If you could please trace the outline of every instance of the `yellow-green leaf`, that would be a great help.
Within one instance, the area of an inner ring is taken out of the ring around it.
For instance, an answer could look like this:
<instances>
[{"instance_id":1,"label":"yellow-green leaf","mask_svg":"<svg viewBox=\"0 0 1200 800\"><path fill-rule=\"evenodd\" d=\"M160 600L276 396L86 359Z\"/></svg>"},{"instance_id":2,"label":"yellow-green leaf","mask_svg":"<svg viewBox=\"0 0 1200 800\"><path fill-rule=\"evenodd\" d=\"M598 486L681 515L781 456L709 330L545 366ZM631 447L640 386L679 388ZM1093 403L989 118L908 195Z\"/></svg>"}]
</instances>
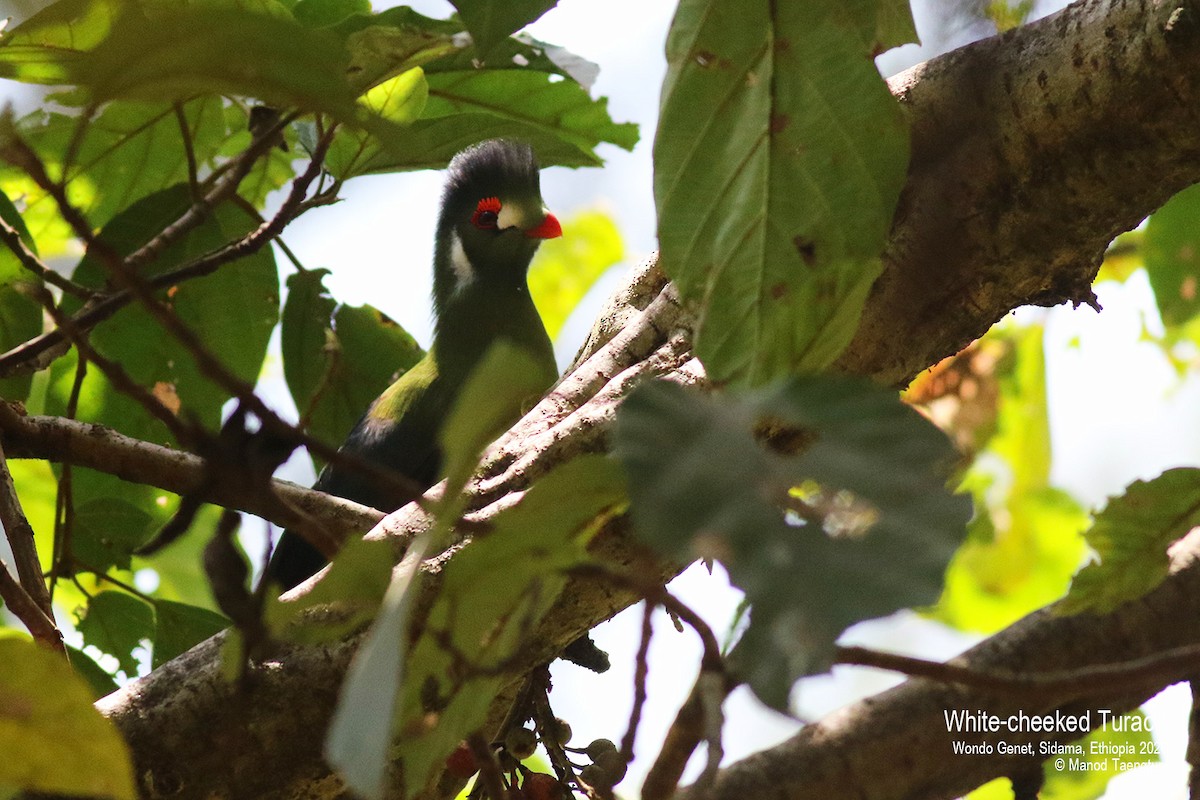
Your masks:
<instances>
[{"instance_id":1,"label":"yellow-green leaf","mask_svg":"<svg viewBox=\"0 0 1200 800\"><path fill-rule=\"evenodd\" d=\"M540 397L554 379L522 348L501 340L492 346L474 370L458 396L440 434L440 441L444 456L447 483L446 496L450 497L460 491L474 469L484 448L519 416L525 404Z\"/></svg>"},{"instance_id":2,"label":"yellow-green leaf","mask_svg":"<svg viewBox=\"0 0 1200 800\"><path fill-rule=\"evenodd\" d=\"M423 70L417 66L367 91L358 101L365 109L381 118L400 125L408 124L420 116L428 96L428 89ZM326 168L335 176L343 179L359 174L370 172L384 151L381 141L365 130L354 128L342 128L326 156Z\"/></svg>"},{"instance_id":3,"label":"yellow-green leaf","mask_svg":"<svg viewBox=\"0 0 1200 800\"><path fill-rule=\"evenodd\" d=\"M1085 536L1098 557L1098 562L1090 564L1076 575L1069 594L1060 607L1065 614L1088 610L1104 613L1112 610L1122 603L1139 597L1157 586L1168 573L1167 547L1200 524L1200 469L1192 468L1170 469L1151 481L1135 481L1119 496L1112 499L1097 518Z\"/></svg>"},{"instance_id":4,"label":"yellow-green leaf","mask_svg":"<svg viewBox=\"0 0 1200 800\"><path fill-rule=\"evenodd\" d=\"M566 320L601 275L624 258L624 250L620 232L611 216L601 210L589 210L578 213L563 221L564 236L542 242L529 271L529 288L547 331L552 339L556 338Z\"/></svg>"},{"instance_id":5,"label":"yellow-green leaf","mask_svg":"<svg viewBox=\"0 0 1200 800\"><path fill-rule=\"evenodd\" d=\"M0 786L11 786L30 791L133 800L136 794L128 749L114 726L93 707L91 690L60 656L19 638L0 638L0 724Z\"/></svg>"}]
</instances>

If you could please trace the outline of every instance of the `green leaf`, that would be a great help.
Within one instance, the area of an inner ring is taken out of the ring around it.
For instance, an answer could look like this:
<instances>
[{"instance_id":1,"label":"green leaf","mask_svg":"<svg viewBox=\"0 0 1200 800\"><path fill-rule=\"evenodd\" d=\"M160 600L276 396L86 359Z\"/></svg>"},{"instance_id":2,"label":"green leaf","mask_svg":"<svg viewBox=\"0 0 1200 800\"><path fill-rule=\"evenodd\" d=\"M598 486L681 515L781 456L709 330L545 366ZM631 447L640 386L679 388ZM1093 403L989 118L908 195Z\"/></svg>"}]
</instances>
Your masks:
<instances>
[{"instance_id":1,"label":"green leaf","mask_svg":"<svg viewBox=\"0 0 1200 800\"><path fill-rule=\"evenodd\" d=\"M83 615L79 620L78 628L84 639L85 643L113 656L118 660L121 669L130 677L136 676L138 663L132 652L145 640L151 640L154 635L154 614L152 606L138 598L121 591L103 591L91 597Z\"/></svg>"},{"instance_id":2,"label":"green leaf","mask_svg":"<svg viewBox=\"0 0 1200 800\"><path fill-rule=\"evenodd\" d=\"M30 233L20 213L5 193L0 192L0 218L11 227L15 229L26 246L36 255L38 251L37 245ZM6 246L0 249L0 282L6 285L10 284L20 276L28 276L33 277L21 264L18 257Z\"/></svg>"},{"instance_id":3,"label":"green leaf","mask_svg":"<svg viewBox=\"0 0 1200 800\"><path fill-rule=\"evenodd\" d=\"M292 13L299 22L311 27L324 27L334 25L355 14L365 14L371 12L371 5L370 0L299 0L292 9Z\"/></svg>"},{"instance_id":4,"label":"green leaf","mask_svg":"<svg viewBox=\"0 0 1200 800\"><path fill-rule=\"evenodd\" d=\"M488 55L496 44L540 17L557 4L557 0L510 0L500 3L489 0L451 0L470 32L477 48L482 54Z\"/></svg>"},{"instance_id":5,"label":"green leaf","mask_svg":"<svg viewBox=\"0 0 1200 800\"><path fill-rule=\"evenodd\" d=\"M78 677L84 680L91 690L93 699L99 699L117 690L118 686L113 676L102 668L97 662L80 650L66 645L71 667Z\"/></svg>"},{"instance_id":6,"label":"green leaf","mask_svg":"<svg viewBox=\"0 0 1200 800\"><path fill-rule=\"evenodd\" d=\"M415 571L426 548L425 542L415 543L391 581L380 612L350 668L326 744L326 756L350 788L371 800L383 796L385 776L395 743L403 762L403 773L410 797L426 784L431 766L444 759L466 734L477 729L502 682L494 667L511 658L558 596L565 581L564 570L588 558L584 547L604 514L625 503L624 479L614 463L603 457L589 454L564 465L533 485L517 504L496 515L493 530L459 551L444 567L442 590L413 649L406 656L405 633Z\"/></svg>"},{"instance_id":7,"label":"green leaf","mask_svg":"<svg viewBox=\"0 0 1200 800\"><path fill-rule=\"evenodd\" d=\"M406 21L399 25L370 25L350 31L345 40L351 58L347 70L352 87L360 91L459 50L452 36L453 31L447 31L426 18L413 14L423 24Z\"/></svg>"},{"instance_id":8,"label":"green leaf","mask_svg":"<svg viewBox=\"0 0 1200 800\"><path fill-rule=\"evenodd\" d=\"M181 321L197 334L203 344L237 376L252 384L260 371L270 334L278 317L278 288L274 258L269 248L226 265L209 276L185 282L159 295L167 300ZM215 428L219 424L221 407L229 396L201 373L189 352L173 337L163 334L160 325L140 306L129 306L93 332L91 342L103 354L122 363L137 382L150 389L177 396L182 411ZM186 186L177 186L136 202L101 230L100 238L122 255L134 251L176 218L190 205L190 195ZM97 370L91 370L85 382L79 416L116 427L129 435L158 441L166 436L159 423L151 420L141 407L114 392ZM256 221L239 208L229 205L216 208L207 220L167 250L143 272L147 276L158 274L233 240L256 225ZM85 257L73 276L85 286L103 287L108 277L99 262ZM72 374L61 376L52 391L55 407L50 413L61 413ZM78 302L71 299L67 308L73 311Z\"/></svg>"},{"instance_id":9,"label":"green leaf","mask_svg":"<svg viewBox=\"0 0 1200 800\"><path fill-rule=\"evenodd\" d=\"M19 289L24 282L40 286L41 280L21 266L18 259L7 246L0 244L0 352L5 352L42 332L42 310L39 304ZM36 255L37 247L21 216L6 194L0 191L0 217L20 234L22 240ZM28 395L31 383L31 376L0 379L0 397L10 401L24 401Z\"/></svg>"},{"instance_id":10,"label":"green leaf","mask_svg":"<svg viewBox=\"0 0 1200 800\"><path fill-rule=\"evenodd\" d=\"M1003 353L994 371L1000 389L995 432L965 478L963 487L974 495L978 512L970 524L968 540L962 545L947 572L945 590L935 610L937 618L963 630L992 634L1064 595L1087 550L1081 534L1090 521L1087 513L1072 497L1049 483L1052 455L1047 401L1045 359L1041 325L992 330L984 341Z\"/></svg>"},{"instance_id":11,"label":"green leaf","mask_svg":"<svg viewBox=\"0 0 1200 800\"><path fill-rule=\"evenodd\" d=\"M627 502L624 477L616 462L600 455L585 455L565 464L531 486L519 503L496 516L492 532L475 539L446 563L443 586L426 625L426 632L415 645L407 661L402 712L395 730L404 732L397 743L409 796L415 796L424 785L433 766L443 761L461 740L483 724L487 709L504 682L493 670L524 647L543 616L556 601L566 581L566 570L589 559L584 548L604 517L622 507Z\"/></svg>"},{"instance_id":12,"label":"green leaf","mask_svg":"<svg viewBox=\"0 0 1200 800\"><path fill-rule=\"evenodd\" d=\"M919 42L909 0L857 0L837 7L838 12L846 15L859 35L864 50L873 58L880 53L903 44Z\"/></svg>"},{"instance_id":13,"label":"green leaf","mask_svg":"<svg viewBox=\"0 0 1200 800\"><path fill-rule=\"evenodd\" d=\"M179 120L173 107L165 104L140 102L116 102L110 104L86 125L77 116L37 111L17 123L21 134L53 171L62 170L62 161L71 141L77 137L76 155L65 175L69 196L95 227L104 226L119 212L142 197L188 180L188 162ZM180 107L197 165L210 165L227 133L220 98L209 97L191 100ZM25 201L32 209L53 208L55 203L41 189L26 195Z\"/></svg>"},{"instance_id":14,"label":"green leaf","mask_svg":"<svg viewBox=\"0 0 1200 800\"><path fill-rule=\"evenodd\" d=\"M536 152L541 166L598 166L603 162L588 148L578 146L537 124L484 113L462 113L430 119L420 119L388 136L385 146L369 165L359 167L360 171L376 173L423 169L442 169L460 151L485 139L498 138L516 139L528 143Z\"/></svg>"},{"instance_id":15,"label":"green leaf","mask_svg":"<svg viewBox=\"0 0 1200 800\"><path fill-rule=\"evenodd\" d=\"M264 615L273 634L280 639L299 644L317 644L335 640L361 627L375 615L388 588L393 562L393 546L387 541L352 538L341 549L331 564L330 569L312 589L299 597L282 600L270 595ZM309 615L308 611L328 605L330 613Z\"/></svg>"},{"instance_id":16,"label":"green leaf","mask_svg":"<svg viewBox=\"0 0 1200 800\"><path fill-rule=\"evenodd\" d=\"M613 447L629 476L635 534L672 558L686 560L704 556L719 559L752 605L750 626L733 655L755 693L774 708L785 708L792 682L828 666L836 639L848 625L936 599L948 561L970 515L970 501L944 488L955 453L944 435L890 392L861 382L828 378L796 378L735 398L719 399L663 382L639 385L619 410Z\"/></svg>"},{"instance_id":17,"label":"green leaf","mask_svg":"<svg viewBox=\"0 0 1200 800\"><path fill-rule=\"evenodd\" d=\"M773 3L766 0L682 0L667 40L668 70L655 146L655 185L663 268L676 282L684 298L699 306L696 350L714 381L754 386L791 372L819 370L833 361L853 335L866 295L881 268L880 255L907 170L908 135L902 114L872 62L881 27L891 34L904 29L894 21L897 2L846 4L833 0L805 3Z\"/></svg>"},{"instance_id":18,"label":"green leaf","mask_svg":"<svg viewBox=\"0 0 1200 800\"><path fill-rule=\"evenodd\" d=\"M301 414L307 419L310 432L326 441L342 441L369 404L388 386L420 360L424 353L412 337L393 321L371 306L339 306L322 285L328 271L323 269L294 274L288 278L288 298L282 314L281 343L285 380Z\"/></svg>"},{"instance_id":19,"label":"green leaf","mask_svg":"<svg viewBox=\"0 0 1200 800\"><path fill-rule=\"evenodd\" d=\"M9 459L8 467L25 513L35 535L35 543L44 572L49 570L54 549L54 523L56 516L57 483L50 462L33 459ZM56 592L66 590L66 586L61 581Z\"/></svg>"},{"instance_id":20,"label":"green leaf","mask_svg":"<svg viewBox=\"0 0 1200 800\"><path fill-rule=\"evenodd\" d=\"M154 604L155 618L154 636L152 646L152 669L155 669L226 628L231 624L229 619L220 614L198 606L166 600L156 600Z\"/></svg>"},{"instance_id":21,"label":"green leaf","mask_svg":"<svg viewBox=\"0 0 1200 800\"><path fill-rule=\"evenodd\" d=\"M211 505L204 505L200 509L190 530L167 547L150 556L139 556L133 563L135 571L145 567L153 569L159 582L154 594L156 600L171 600L205 608L215 612L217 608L207 577L199 566L202 562L204 549L216 528L222 509ZM160 491L153 499L155 508L162 509L163 515L174 508L173 495Z\"/></svg>"},{"instance_id":22,"label":"green leaf","mask_svg":"<svg viewBox=\"0 0 1200 800\"><path fill-rule=\"evenodd\" d=\"M410 607L421 561L425 551L425 541L419 539L411 547L404 562L393 572L377 618L350 664L327 735L325 746L326 759L350 789L370 800L381 800L384 794L396 703L403 678L402 666L406 650L406 632Z\"/></svg>"},{"instance_id":23,"label":"green leaf","mask_svg":"<svg viewBox=\"0 0 1200 800\"><path fill-rule=\"evenodd\" d=\"M497 516L491 535L479 537L445 566L442 590L425 627L435 628L479 664L496 664L509 657L557 597L565 579L562 570L584 558L583 546L596 515L625 498L622 476L605 457L580 457L531 486L521 502ZM410 547L405 564L394 572L377 619L351 666L326 743L326 755L352 790L371 799L382 797L392 738L399 729L407 786L421 787L432 765L445 757L465 734L479 726L502 679L493 672L465 678L462 686L448 687L443 683L457 668L449 653L427 636L421 638L407 662L404 636L417 568L435 531ZM492 347L464 386L442 430L448 503L438 517L441 526L455 519L457 492L475 467L481 449L511 420L512 409L530 396L545 390L546 375L519 349L501 342ZM432 703L445 706L432 729L418 720L426 717L428 692L438 692Z\"/></svg>"},{"instance_id":24,"label":"green leaf","mask_svg":"<svg viewBox=\"0 0 1200 800\"><path fill-rule=\"evenodd\" d=\"M1058 608L1063 614L1087 611L1106 614L1125 602L1141 597L1159 584L1168 574L1168 547L1200 524L1200 469L1192 468L1169 469L1151 481L1136 481L1128 486L1123 494L1112 499L1096 517L1085 537L1100 561L1084 567L1076 576L1068 595Z\"/></svg>"},{"instance_id":25,"label":"green leaf","mask_svg":"<svg viewBox=\"0 0 1200 800\"><path fill-rule=\"evenodd\" d=\"M974 485L969 478L965 485L976 497L978 513L968 527L968 539L954 556L946 575L944 591L931 615L961 630L992 634L1029 613L1062 597L1087 550L1082 535L1089 517L1074 498L1052 486L996 498L1004 486ZM992 509L987 507L989 498L997 503Z\"/></svg>"},{"instance_id":26,"label":"green leaf","mask_svg":"<svg viewBox=\"0 0 1200 800\"><path fill-rule=\"evenodd\" d=\"M606 98L595 100L578 84L550 74L526 70L475 70L471 71L428 73L429 97L424 116L432 119L460 113L482 112L526 125L561 139L590 154L600 142L609 142L631 151L638 141L638 127L631 123L614 123L608 113Z\"/></svg>"},{"instance_id":27,"label":"green leaf","mask_svg":"<svg viewBox=\"0 0 1200 800\"><path fill-rule=\"evenodd\" d=\"M68 84L77 68L81 54L95 46L107 36L122 4L119 0L60 0L51 4L6 34L0 41L0 77L41 84Z\"/></svg>"},{"instance_id":28,"label":"green leaf","mask_svg":"<svg viewBox=\"0 0 1200 800\"><path fill-rule=\"evenodd\" d=\"M572 312L595 283L608 269L622 261L625 255L621 235L612 217L605 212L594 210L581 212L563 221L564 236L542 242L530 267L528 279L530 291L549 335L554 340Z\"/></svg>"},{"instance_id":29,"label":"green leaf","mask_svg":"<svg viewBox=\"0 0 1200 800\"><path fill-rule=\"evenodd\" d=\"M251 256L226 264L213 274L184 283L158 295L171 305L179 319L196 333L204 346L242 380L253 384L261 369L269 338L278 317L278 281L273 254L268 247ZM228 393L204 376L190 352L164 330L141 305L130 305L92 332L90 342L99 352L122 365L134 381L209 428L218 428ZM82 382L77 415L82 419L113 427L129 436L155 442L172 442L164 426L137 402L115 389L98 369L91 368ZM99 237L121 254L130 253L179 216L191 203L188 188L181 185L137 201L102 229ZM169 248L144 273L154 275L228 242L258 224L236 205L216 207L208 219ZM118 495L160 525L171 512L171 503L162 502L165 493L150 487L127 484L113 476L78 468L72 481L77 505ZM56 416L65 413L74 380L76 359L74 353L53 363L45 411ZM107 274L94 259L84 258L72 277L86 286L104 286ZM125 540L129 533L118 528L92 529L88 536L99 535L115 542ZM64 298L64 308L71 313L78 308L78 299Z\"/></svg>"},{"instance_id":30,"label":"green leaf","mask_svg":"<svg viewBox=\"0 0 1200 800\"><path fill-rule=\"evenodd\" d=\"M1200 308L1200 207L1200 186L1193 186L1179 193L1152 215L1147 223L1143 243L1145 264L1163 323L1167 328L1183 325L1195 317Z\"/></svg>"},{"instance_id":31,"label":"green leaf","mask_svg":"<svg viewBox=\"0 0 1200 800\"><path fill-rule=\"evenodd\" d=\"M75 508L75 527L72 539L73 556L90 570L103 574L111 567L129 570L131 563L131 552L150 536L153 519L147 512L117 497L96 497L77 504Z\"/></svg>"},{"instance_id":32,"label":"green leaf","mask_svg":"<svg viewBox=\"0 0 1200 800\"><path fill-rule=\"evenodd\" d=\"M77 417L90 421L116 427L127 435L162 443L169 442L170 438L158 423L149 421L142 407L115 390L93 367L82 384ZM153 520L152 527L165 523L173 509L172 496L152 487L129 483L109 474L77 467L72 470L72 492L76 505L117 497L148 515ZM75 373L76 354L73 350L52 364L44 411L48 414L61 416L65 411ZM70 547L72 552L81 545L87 548L93 546L84 540L90 537L100 537L120 541L126 532L102 528L104 517L95 517L89 529L79 531L79 536L71 536ZM97 542L93 547L106 550L102 542ZM54 531L52 523L47 532Z\"/></svg>"},{"instance_id":33,"label":"green leaf","mask_svg":"<svg viewBox=\"0 0 1200 800\"><path fill-rule=\"evenodd\" d=\"M529 404L539 398L554 381L556 374L547 372L525 349L503 340L498 340L488 350L458 393L451 410L439 434L446 483L445 498L454 498L466 484L478 463L483 450L518 417Z\"/></svg>"},{"instance_id":34,"label":"green leaf","mask_svg":"<svg viewBox=\"0 0 1200 800\"><path fill-rule=\"evenodd\" d=\"M12 286L0 286L0 353L6 352L10 349L42 333L42 312L40 306L25 294ZM24 401L28 397L33 376L25 375L0 379L0 396L9 401Z\"/></svg>"},{"instance_id":35,"label":"green leaf","mask_svg":"<svg viewBox=\"0 0 1200 800\"><path fill-rule=\"evenodd\" d=\"M6 755L0 762L0 786L16 787L27 791L133 800L137 796L129 751L115 726L92 706L92 692L61 656L16 637L0 639L0 699L0 751Z\"/></svg>"},{"instance_id":36,"label":"green leaf","mask_svg":"<svg viewBox=\"0 0 1200 800\"><path fill-rule=\"evenodd\" d=\"M434 19L420 14L405 6L397 6L373 15L355 15L336 27L340 33L346 36L353 62L367 64L375 59L362 57L377 48L381 57L377 62L396 70L395 42L411 42L412 37L434 37L449 46L435 59L423 64L427 73L472 71L484 67L493 70L527 70L562 75L590 89L599 67L560 47L536 40L526 34L497 41L487 53L483 53L474 41L460 35L466 30L460 19ZM354 34L371 28L382 28L382 33L370 35L367 40L371 45L364 49ZM402 57L413 47L409 44L398 49ZM387 43L382 49L372 42Z\"/></svg>"},{"instance_id":37,"label":"green leaf","mask_svg":"<svg viewBox=\"0 0 1200 800\"><path fill-rule=\"evenodd\" d=\"M423 72L418 66L369 90L359 101L378 116L398 125L406 125L418 118L427 101L428 91ZM390 152L376 137L362 129L342 128L338 133L326 156L325 167L335 177L343 179L370 172L373 164Z\"/></svg>"},{"instance_id":38,"label":"green leaf","mask_svg":"<svg viewBox=\"0 0 1200 800\"><path fill-rule=\"evenodd\" d=\"M113 99L180 100L199 94L226 94L251 96L272 105L326 112L346 122L355 119L354 95L344 75L348 56L337 38L322 31L309 29L285 17L246 11L236 7L164 7L142 14L128 6L105 39L81 58L72 81L88 88L95 103Z\"/></svg>"},{"instance_id":39,"label":"green leaf","mask_svg":"<svg viewBox=\"0 0 1200 800\"><path fill-rule=\"evenodd\" d=\"M1014 3L1007 0L990 0L982 10L985 16L994 23L999 33L1004 33L1025 23L1034 9L1035 0L1018 0Z\"/></svg>"}]
</instances>

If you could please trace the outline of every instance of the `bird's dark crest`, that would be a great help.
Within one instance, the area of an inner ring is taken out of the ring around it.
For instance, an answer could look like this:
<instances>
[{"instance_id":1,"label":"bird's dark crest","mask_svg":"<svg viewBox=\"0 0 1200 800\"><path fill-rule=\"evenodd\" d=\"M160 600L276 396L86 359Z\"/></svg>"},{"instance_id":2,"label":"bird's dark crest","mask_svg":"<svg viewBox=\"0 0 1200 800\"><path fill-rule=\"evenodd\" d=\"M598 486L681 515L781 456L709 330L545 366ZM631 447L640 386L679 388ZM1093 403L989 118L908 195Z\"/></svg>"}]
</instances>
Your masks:
<instances>
[{"instance_id":1,"label":"bird's dark crest","mask_svg":"<svg viewBox=\"0 0 1200 800\"><path fill-rule=\"evenodd\" d=\"M539 167L531 147L525 143L499 139L493 139L476 144L457 154L449 164L445 192L447 198L471 187L494 195L496 189L487 187L520 187L535 194L540 194Z\"/></svg>"}]
</instances>

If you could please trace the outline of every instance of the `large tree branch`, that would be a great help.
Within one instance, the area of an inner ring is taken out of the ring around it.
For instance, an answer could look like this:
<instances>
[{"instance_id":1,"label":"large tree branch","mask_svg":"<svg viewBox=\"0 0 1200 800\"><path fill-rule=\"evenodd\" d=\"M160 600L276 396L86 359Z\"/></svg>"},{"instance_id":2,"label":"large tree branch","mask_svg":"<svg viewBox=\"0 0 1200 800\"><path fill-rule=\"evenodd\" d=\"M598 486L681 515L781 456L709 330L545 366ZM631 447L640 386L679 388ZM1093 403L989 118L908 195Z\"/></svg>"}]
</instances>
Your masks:
<instances>
[{"instance_id":1,"label":"large tree branch","mask_svg":"<svg viewBox=\"0 0 1200 800\"><path fill-rule=\"evenodd\" d=\"M1091 0L1034 25L945 56L908 73L893 84L913 122L915 158L892 232L885 271L873 291L856 336L838 367L892 384L901 382L986 330L990 324L1020 304L1091 300L1088 286L1111 235L1134 225L1175 191L1200 179L1200 129L1193 110L1200 107L1200 0L1167 4L1148 0ZM238 690L220 679L217 638L99 703L131 741L147 796L314 797L335 795L339 786L320 761L320 740L356 639L321 648L290 649L253 671L250 687ZM915 681L816 725L788 744L725 770L716 786L722 797L736 791L787 797L843 796L848 787L871 787L871 797L949 796L1014 767L1002 758L948 759L936 724L944 707L1010 707L977 694ZM595 352L500 445L472 489L474 514L482 519L543 472L578 452L603 448L613 409L632 381L651 373L691 382L702 379L669 293L630 291L630 306L609 316L590 344ZM1177 613L1196 604L1200 578L1190 538L1173 577L1151 596L1103 617L1060 618L1041 611L972 652L967 661L980 666L1053 668L1130 657L1200 640L1196 615ZM528 667L632 601L629 595L599 581L574 581L540 629ZM411 505L388 518L375 534L403 537L428 523ZM602 556L621 563L634 559L616 522L596 540ZM1126 708L1141 700L1142 694L1103 700L1107 708ZM643 271L635 285L661 287L661 279ZM754 775L776 775L768 792ZM636 311L654 297L653 314Z\"/></svg>"},{"instance_id":2,"label":"large tree branch","mask_svg":"<svg viewBox=\"0 0 1200 800\"><path fill-rule=\"evenodd\" d=\"M1038 22L960 49L906 71L889 82L912 122L912 160L885 256L887 267L873 289L855 338L838 362L839 369L902 385L927 366L960 349L1018 305L1094 302L1090 287L1104 252L1116 234L1132 228L1177 191L1200 181L1200 5L1192 0L1084 0Z\"/></svg>"}]
</instances>

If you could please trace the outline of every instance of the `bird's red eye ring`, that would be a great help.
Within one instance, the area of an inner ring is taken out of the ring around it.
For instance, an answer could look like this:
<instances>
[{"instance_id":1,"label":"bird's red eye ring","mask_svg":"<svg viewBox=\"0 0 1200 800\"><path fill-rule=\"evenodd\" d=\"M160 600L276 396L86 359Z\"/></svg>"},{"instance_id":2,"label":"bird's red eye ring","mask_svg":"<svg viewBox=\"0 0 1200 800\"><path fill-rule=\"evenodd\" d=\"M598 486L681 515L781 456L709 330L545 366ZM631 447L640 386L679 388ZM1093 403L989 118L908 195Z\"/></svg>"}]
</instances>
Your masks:
<instances>
[{"instance_id":1,"label":"bird's red eye ring","mask_svg":"<svg viewBox=\"0 0 1200 800\"><path fill-rule=\"evenodd\" d=\"M498 215L502 207L500 200L496 197L490 197L480 200L475 211L472 216L471 221L478 229L496 229L498 224Z\"/></svg>"}]
</instances>

